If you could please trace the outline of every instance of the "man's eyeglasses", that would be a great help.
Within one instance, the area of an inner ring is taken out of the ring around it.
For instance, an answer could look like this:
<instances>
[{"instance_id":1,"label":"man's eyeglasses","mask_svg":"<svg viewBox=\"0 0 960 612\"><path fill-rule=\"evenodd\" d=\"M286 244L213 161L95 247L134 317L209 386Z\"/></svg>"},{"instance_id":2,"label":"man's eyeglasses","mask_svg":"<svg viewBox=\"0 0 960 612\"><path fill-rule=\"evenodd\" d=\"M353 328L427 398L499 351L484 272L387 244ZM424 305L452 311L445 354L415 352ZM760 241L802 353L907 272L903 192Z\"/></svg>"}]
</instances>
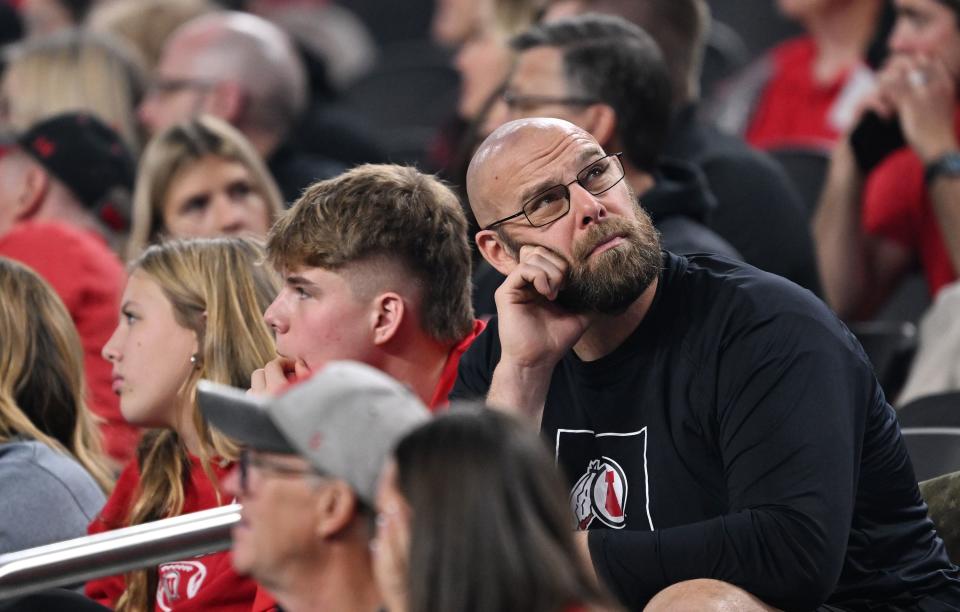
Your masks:
<instances>
[{"instance_id":1,"label":"man's eyeglasses","mask_svg":"<svg viewBox=\"0 0 960 612\"><path fill-rule=\"evenodd\" d=\"M619 152L601 158L593 162L578 172L576 179L570 183L556 185L538 194L523 204L520 211L490 223L484 229L491 229L498 225L522 215L532 227L542 227L564 216L570 209L570 186L576 183L593 195L600 195L614 186L625 176L620 158L623 154Z\"/></svg>"},{"instance_id":2,"label":"man's eyeglasses","mask_svg":"<svg viewBox=\"0 0 960 612\"><path fill-rule=\"evenodd\" d=\"M512 110L531 110L542 106L554 104L559 105L582 106L588 106L600 102L596 99L587 97L565 97L538 95L520 95L505 91L502 95L502 99L506 106Z\"/></svg>"},{"instance_id":3,"label":"man's eyeglasses","mask_svg":"<svg viewBox=\"0 0 960 612\"><path fill-rule=\"evenodd\" d=\"M290 466L267 458L256 452L248 449L242 449L238 460L239 470L240 488L245 493L249 491L250 471L251 466L262 472L267 472L275 476L291 478L310 476L321 477L325 476L313 468L302 468Z\"/></svg>"}]
</instances>

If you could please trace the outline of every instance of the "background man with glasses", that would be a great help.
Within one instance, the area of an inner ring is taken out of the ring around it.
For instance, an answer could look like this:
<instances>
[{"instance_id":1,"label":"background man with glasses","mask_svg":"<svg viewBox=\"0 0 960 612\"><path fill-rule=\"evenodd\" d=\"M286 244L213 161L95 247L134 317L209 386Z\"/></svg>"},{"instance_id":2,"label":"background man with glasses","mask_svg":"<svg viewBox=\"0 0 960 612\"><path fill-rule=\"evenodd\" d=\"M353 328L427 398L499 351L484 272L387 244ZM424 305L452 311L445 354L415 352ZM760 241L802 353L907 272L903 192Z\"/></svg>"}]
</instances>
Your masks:
<instances>
[{"instance_id":1,"label":"background man with glasses","mask_svg":"<svg viewBox=\"0 0 960 612\"><path fill-rule=\"evenodd\" d=\"M153 84L138 110L141 121L152 136L177 123L203 113L214 115L228 122L241 131L267 163L286 200L291 203L313 181L334 176L344 169L340 163L297 147L295 132L308 108L308 84L304 66L291 40L281 29L264 19L251 14L228 11L217 11L194 18L176 30L166 42L157 66Z\"/></svg>"},{"instance_id":2,"label":"background man with glasses","mask_svg":"<svg viewBox=\"0 0 960 612\"><path fill-rule=\"evenodd\" d=\"M224 482L225 490L243 504L242 521L233 530L232 560L238 572L249 574L270 591L287 612L326 610L372 612L381 608L381 599L373 577L369 544L374 534L373 515L377 480L385 458L401 435L429 417L426 408L406 387L376 369L354 362L339 361L330 363L308 381L295 386L274 400L261 400L225 386L202 383L198 398L203 412L210 422L246 447L239 466Z\"/></svg>"},{"instance_id":3,"label":"background man with glasses","mask_svg":"<svg viewBox=\"0 0 960 612\"><path fill-rule=\"evenodd\" d=\"M901 609L941 609L960 605L960 580L930 522L891 407L886 402L861 347L820 300L788 281L746 265L708 255L679 256L663 251L648 215L638 206L616 163L589 133L561 119L523 119L504 124L479 147L467 173L469 202L482 228L475 238L483 257L507 278L496 294L498 315L462 357L455 396L486 396L486 401L527 419L544 433L570 483L570 501L581 543L600 576L628 608L711 610L721 602L737 610L811 609L824 604L863 609L871 602Z\"/></svg>"}]
</instances>

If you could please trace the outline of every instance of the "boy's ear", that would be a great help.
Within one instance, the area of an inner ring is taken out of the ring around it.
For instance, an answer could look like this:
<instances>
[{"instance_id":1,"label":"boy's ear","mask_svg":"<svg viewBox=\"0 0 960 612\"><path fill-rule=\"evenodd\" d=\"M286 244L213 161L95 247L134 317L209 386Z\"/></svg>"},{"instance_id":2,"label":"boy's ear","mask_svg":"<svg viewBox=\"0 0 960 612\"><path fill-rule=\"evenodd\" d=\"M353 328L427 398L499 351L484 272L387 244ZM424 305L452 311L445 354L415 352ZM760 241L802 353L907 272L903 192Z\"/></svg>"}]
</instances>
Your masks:
<instances>
[{"instance_id":1,"label":"boy's ear","mask_svg":"<svg viewBox=\"0 0 960 612\"><path fill-rule=\"evenodd\" d=\"M371 322L374 345L380 346L392 339L398 332L405 313L405 304L402 297L394 292L386 292L376 296L371 314Z\"/></svg>"}]
</instances>

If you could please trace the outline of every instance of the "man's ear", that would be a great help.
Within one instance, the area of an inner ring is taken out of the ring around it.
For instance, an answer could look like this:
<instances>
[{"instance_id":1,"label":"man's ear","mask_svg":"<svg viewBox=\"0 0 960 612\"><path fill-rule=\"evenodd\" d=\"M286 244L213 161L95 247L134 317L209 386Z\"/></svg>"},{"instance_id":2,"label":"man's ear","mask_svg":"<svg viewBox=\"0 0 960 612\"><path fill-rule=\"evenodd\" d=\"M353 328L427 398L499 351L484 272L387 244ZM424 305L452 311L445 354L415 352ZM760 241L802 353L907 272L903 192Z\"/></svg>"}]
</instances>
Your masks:
<instances>
[{"instance_id":1,"label":"man's ear","mask_svg":"<svg viewBox=\"0 0 960 612\"><path fill-rule=\"evenodd\" d=\"M602 103L597 103L589 106L584 110L584 117L582 127L587 130L602 147L607 148L616 138L617 116L615 111L612 106Z\"/></svg>"},{"instance_id":2,"label":"man's ear","mask_svg":"<svg viewBox=\"0 0 960 612\"><path fill-rule=\"evenodd\" d=\"M51 187L51 179L47 172L41 167L34 163L30 163L24 174L19 193L16 198L16 210L15 219L19 221L28 219L36 215L40 209Z\"/></svg>"},{"instance_id":3,"label":"man's ear","mask_svg":"<svg viewBox=\"0 0 960 612\"><path fill-rule=\"evenodd\" d=\"M327 539L335 537L349 527L358 511L358 501L355 493L345 481L335 480L324 485L317 495L316 508L317 519L316 524L316 534L321 538Z\"/></svg>"},{"instance_id":4,"label":"man's ear","mask_svg":"<svg viewBox=\"0 0 960 612\"><path fill-rule=\"evenodd\" d=\"M495 230L481 230L475 235L475 240L479 250L484 259L499 272L506 276L517 266L517 255L509 246L505 244Z\"/></svg>"},{"instance_id":5,"label":"man's ear","mask_svg":"<svg viewBox=\"0 0 960 612\"><path fill-rule=\"evenodd\" d=\"M232 80L223 80L216 83L207 95L204 104L205 111L230 123L236 125L244 113L247 100L246 93L239 82Z\"/></svg>"},{"instance_id":6,"label":"man's ear","mask_svg":"<svg viewBox=\"0 0 960 612\"><path fill-rule=\"evenodd\" d=\"M373 341L375 345L381 346L396 336L405 313L405 304L403 298L397 293L389 291L378 295L374 298L373 310L371 314Z\"/></svg>"}]
</instances>

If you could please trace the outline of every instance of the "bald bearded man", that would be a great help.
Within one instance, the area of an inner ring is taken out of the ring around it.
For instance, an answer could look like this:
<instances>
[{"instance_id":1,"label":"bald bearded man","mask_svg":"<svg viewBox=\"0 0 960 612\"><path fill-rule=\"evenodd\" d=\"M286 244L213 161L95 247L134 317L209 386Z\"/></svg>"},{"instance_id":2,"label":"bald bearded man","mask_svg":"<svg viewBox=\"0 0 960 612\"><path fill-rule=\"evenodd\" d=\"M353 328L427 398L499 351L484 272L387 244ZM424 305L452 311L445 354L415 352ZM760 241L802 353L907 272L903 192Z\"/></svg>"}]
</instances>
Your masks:
<instances>
[{"instance_id":1,"label":"bald bearded man","mask_svg":"<svg viewBox=\"0 0 960 612\"><path fill-rule=\"evenodd\" d=\"M677 609L677 601L694 610L734 609L842 609L882 603L900 609L941 609L960 605L960 580L929 520L895 418L857 341L816 297L786 280L739 263L709 255L680 256L660 251L657 235L624 180L618 156L602 150L590 134L560 119L526 119L504 124L481 145L468 171L468 195L481 228L475 238L483 257L507 277L496 293L497 316L461 360L456 397L486 395L488 402L523 417L544 432L571 486L571 507L584 549L601 577L628 608Z\"/></svg>"}]
</instances>

